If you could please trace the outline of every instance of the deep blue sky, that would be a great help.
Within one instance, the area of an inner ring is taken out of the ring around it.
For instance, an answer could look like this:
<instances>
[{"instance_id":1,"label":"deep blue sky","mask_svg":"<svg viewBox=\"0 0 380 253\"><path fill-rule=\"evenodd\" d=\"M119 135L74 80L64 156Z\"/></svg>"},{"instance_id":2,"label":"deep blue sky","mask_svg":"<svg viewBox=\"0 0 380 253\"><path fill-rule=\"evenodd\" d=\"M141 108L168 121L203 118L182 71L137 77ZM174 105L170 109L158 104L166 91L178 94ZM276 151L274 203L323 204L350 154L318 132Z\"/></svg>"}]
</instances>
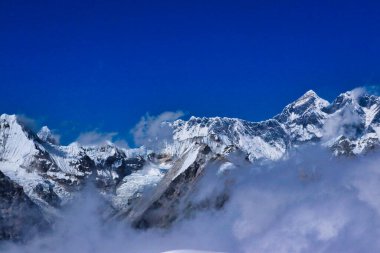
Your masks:
<instances>
[{"instance_id":1,"label":"deep blue sky","mask_svg":"<svg viewBox=\"0 0 380 253\"><path fill-rule=\"evenodd\" d=\"M285 105L311 88L321 96L330 100L340 93L361 85L376 85L380 83L380 3L361 1L239 1L74 1L67 0L32 1L0 0L0 113L20 113L36 119L39 124L46 124L62 133L64 143L73 140L82 130L119 131L122 137L128 138L129 129L147 112L154 115L166 111L184 110L188 115L238 117L254 121L268 118L279 112Z\"/></svg>"}]
</instances>

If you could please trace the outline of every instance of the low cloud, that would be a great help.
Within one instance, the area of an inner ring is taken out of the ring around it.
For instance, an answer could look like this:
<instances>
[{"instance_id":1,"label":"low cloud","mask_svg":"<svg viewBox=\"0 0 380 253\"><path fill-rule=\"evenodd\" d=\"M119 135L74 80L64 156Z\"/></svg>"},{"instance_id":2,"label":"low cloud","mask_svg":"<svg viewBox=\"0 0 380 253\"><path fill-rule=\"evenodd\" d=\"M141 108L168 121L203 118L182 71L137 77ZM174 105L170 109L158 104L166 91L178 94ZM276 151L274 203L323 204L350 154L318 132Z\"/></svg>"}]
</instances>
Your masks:
<instances>
[{"instance_id":1,"label":"low cloud","mask_svg":"<svg viewBox=\"0 0 380 253\"><path fill-rule=\"evenodd\" d=\"M23 114L18 114L17 117L17 121L23 125L24 126L31 130L36 131L38 129L38 125L37 120L34 119L27 116Z\"/></svg>"},{"instance_id":2,"label":"low cloud","mask_svg":"<svg viewBox=\"0 0 380 253\"><path fill-rule=\"evenodd\" d=\"M323 139L327 141L338 137L343 135L347 137L353 137L357 134L357 130L360 129L360 125L364 123L358 114L354 112L355 108L352 106L347 106L341 111L333 115L332 117L328 118L326 122L323 127L324 134L323 135Z\"/></svg>"},{"instance_id":3,"label":"low cloud","mask_svg":"<svg viewBox=\"0 0 380 253\"><path fill-rule=\"evenodd\" d=\"M128 142L122 139L118 139L116 140L112 143L115 143L113 144L120 148L128 149L130 148L128 143L126 143Z\"/></svg>"},{"instance_id":4,"label":"low cloud","mask_svg":"<svg viewBox=\"0 0 380 253\"><path fill-rule=\"evenodd\" d=\"M364 89L365 93L367 93L371 95L374 95L379 96L380 92L379 91L380 85L367 85L361 88Z\"/></svg>"},{"instance_id":5,"label":"low cloud","mask_svg":"<svg viewBox=\"0 0 380 253\"><path fill-rule=\"evenodd\" d=\"M123 139L119 138L117 132L107 132L109 133L100 132L95 130L93 131L85 132L80 134L76 141L78 143L81 145L86 146L92 146L103 145L111 143L120 148L123 148L128 149L129 147L128 142Z\"/></svg>"},{"instance_id":6,"label":"low cloud","mask_svg":"<svg viewBox=\"0 0 380 253\"><path fill-rule=\"evenodd\" d=\"M143 145L150 148L158 147L157 146L164 142L172 141L172 129L166 124L163 122L170 122L176 120L185 114L181 111L171 112L167 111L169 112L164 112L156 116L152 116L148 114L142 117L140 120L131 131L134 141L135 145L139 146Z\"/></svg>"},{"instance_id":7,"label":"low cloud","mask_svg":"<svg viewBox=\"0 0 380 253\"><path fill-rule=\"evenodd\" d=\"M356 100L361 96L366 93L368 93L368 88L364 87L360 87L356 88L350 91L354 99Z\"/></svg>"},{"instance_id":8,"label":"low cloud","mask_svg":"<svg viewBox=\"0 0 380 253\"><path fill-rule=\"evenodd\" d=\"M216 211L209 210L199 212L191 218L181 221L166 230L151 229L146 231L137 231L117 223L103 223L101 216L106 205L101 197L97 197L93 189L72 205L72 209L67 209L51 235L39 238L25 245L13 246L1 252L22 253L62 253L66 252L93 253L110 252L119 253L156 253L179 249L189 249L236 253L255 253L270 252L283 253L378 252L380 248L380 200L379 196L380 174L379 168L380 158L380 151L354 158L334 158L327 149L316 145L302 147L288 156L286 160L278 161L263 165L249 165L233 169L223 173L218 173L218 168L207 168L206 185L223 186L223 182L234 182L230 192L230 199L222 210ZM197 186L195 189L206 195L214 191Z\"/></svg>"},{"instance_id":9,"label":"low cloud","mask_svg":"<svg viewBox=\"0 0 380 253\"><path fill-rule=\"evenodd\" d=\"M112 142L113 138L118 134L115 132L107 133L103 133L96 131L91 131L89 132L81 133L77 139L76 141L80 144L86 146L99 145L103 145Z\"/></svg>"},{"instance_id":10,"label":"low cloud","mask_svg":"<svg viewBox=\"0 0 380 253\"><path fill-rule=\"evenodd\" d=\"M61 135L58 134L54 132L52 132L51 137L52 143L58 145L60 144Z\"/></svg>"}]
</instances>

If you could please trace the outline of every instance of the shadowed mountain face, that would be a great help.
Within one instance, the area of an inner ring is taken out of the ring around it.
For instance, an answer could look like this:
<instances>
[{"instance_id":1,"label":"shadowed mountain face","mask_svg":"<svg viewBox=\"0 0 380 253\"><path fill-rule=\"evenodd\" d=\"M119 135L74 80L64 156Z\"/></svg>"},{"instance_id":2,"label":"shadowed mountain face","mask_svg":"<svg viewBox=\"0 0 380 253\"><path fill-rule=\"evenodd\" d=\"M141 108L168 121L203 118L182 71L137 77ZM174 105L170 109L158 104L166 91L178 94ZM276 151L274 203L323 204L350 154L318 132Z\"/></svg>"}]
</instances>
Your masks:
<instances>
[{"instance_id":1,"label":"shadowed mountain face","mask_svg":"<svg viewBox=\"0 0 380 253\"><path fill-rule=\"evenodd\" d=\"M50 228L49 222L45 219L43 214L37 205L31 201L24 191L22 187L13 182L0 171L0 240L12 240L19 241L27 238L40 231L43 231Z\"/></svg>"},{"instance_id":2,"label":"shadowed mountain face","mask_svg":"<svg viewBox=\"0 0 380 253\"><path fill-rule=\"evenodd\" d=\"M341 94L331 104L321 98L313 91L309 91L292 103L286 106L282 112L271 119L260 122L253 122L232 118L203 118L191 117L188 121L180 120L170 123L163 123L164 130L171 129L173 136L173 140L160 145L154 152L143 147L136 149L123 149L111 143L98 146L85 146L75 143L65 146L60 146L57 140L47 127L43 127L39 133L33 133L13 115L0 115L0 240L20 240L29 232L49 227L47 219L54 221L55 217L83 188L87 182L95 183L95 190L102 195L109 205L108 218L126 221L139 228L160 227L168 227L172 222L189 217L198 210L219 209L229 200L229 188L233 186L233 181L228 175L229 170L253 164L258 164L286 158L289 152L298 148L302 145L318 143L330 150L332 155L356 156L366 153L379 145L380 129L380 97L366 94L359 89ZM215 185L205 191L204 178L213 178Z\"/></svg>"}]
</instances>

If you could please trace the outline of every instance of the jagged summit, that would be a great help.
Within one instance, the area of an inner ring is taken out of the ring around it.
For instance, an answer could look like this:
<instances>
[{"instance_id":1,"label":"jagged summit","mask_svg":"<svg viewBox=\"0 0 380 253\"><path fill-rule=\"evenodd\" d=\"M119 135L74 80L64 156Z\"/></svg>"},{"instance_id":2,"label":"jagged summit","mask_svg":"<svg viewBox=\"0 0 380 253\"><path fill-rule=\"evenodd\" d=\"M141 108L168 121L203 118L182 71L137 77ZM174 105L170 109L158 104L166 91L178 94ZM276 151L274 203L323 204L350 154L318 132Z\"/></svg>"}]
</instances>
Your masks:
<instances>
[{"instance_id":1,"label":"jagged summit","mask_svg":"<svg viewBox=\"0 0 380 253\"><path fill-rule=\"evenodd\" d=\"M322 100L327 102L328 103L326 100L321 99L318 94L314 91L312 90L308 90L310 91L305 92L302 96L295 100L294 103L300 102L302 101L306 101L311 99L316 100Z\"/></svg>"},{"instance_id":2,"label":"jagged summit","mask_svg":"<svg viewBox=\"0 0 380 253\"><path fill-rule=\"evenodd\" d=\"M1 120L6 120L15 121L17 118L18 117L14 114L4 114L6 113L0 115L0 117Z\"/></svg>"},{"instance_id":3,"label":"jagged summit","mask_svg":"<svg viewBox=\"0 0 380 253\"><path fill-rule=\"evenodd\" d=\"M316 92L313 90L309 90L301 97L308 96L318 96Z\"/></svg>"},{"instance_id":4,"label":"jagged summit","mask_svg":"<svg viewBox=\"0 0 380 253\"><path fill-rule=\"evenodd\" d=\"M59 136L53 134L53 133L47 126L43 126L37 134L38 137L42 140L46 142L48 142L52 144L57 145L59 144Z\"/></svg>"},{"instance_id":5,"label":"jagged summit","mask_svg":"<svg viewBox=\"0 0 380 253\"><path fill-rule=\"evenodd\" d=\"M297 103L297 102L301 104L304 102L305 102L311 99L320 99L320 98L315 91L311 90L309 90L296 100L292 103Z\"/></svg>"},{"instance_id":6,"label":"jagged summit","mask_svg":"<svg viewBox=\"0 0 380 253\"><path fill-rule=\"evenodd\" d=\"M330 105L325 108L325 111L329 113L333 113L339 110L349 109L350 110L360 110L360 107L366 106L362 103L366 100L371 100L376 103L375 100L379 97L372 95L370 95L366 90L361 88L357 88L340 94Z\"/></svg>"},{"instance_id":7,"label":"jagged summit","mask_svg":"<svg viewBox=\"0 0 380 253\"><path fill-rule=\"evenodd\" d=\"M329 102L319 97L314 91L310 90L303 95L299 98L285 107L284 110L278 115L274 117L279 120L281 122L289 121L293 121L298 118L302 116L304 114L309 113L313 111L319 113L321 110L329 105Z\"/></svg>"}]
</instances>

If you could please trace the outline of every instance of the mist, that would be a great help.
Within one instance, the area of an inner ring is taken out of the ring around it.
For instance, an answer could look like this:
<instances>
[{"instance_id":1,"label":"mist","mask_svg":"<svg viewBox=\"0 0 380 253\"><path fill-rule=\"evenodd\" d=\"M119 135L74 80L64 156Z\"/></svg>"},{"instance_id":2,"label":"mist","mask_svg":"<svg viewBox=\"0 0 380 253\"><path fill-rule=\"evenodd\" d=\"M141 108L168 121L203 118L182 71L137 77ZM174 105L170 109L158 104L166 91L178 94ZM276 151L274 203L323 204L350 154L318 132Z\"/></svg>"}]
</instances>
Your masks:
<instances>
[{"instance_id":1,"label":"mist","mask_svg":"<svg viewBox=\"0 0 380 253\"><path fill-rule=\"evenodd\" d=\"M56 223L52 232L34 239L24 244L10 244L2 245L1 252L18 253L36 253L97 252L156 253L179 249L187 249L239 253L272 252L280 253L317 252L378 252L380 248L380 186L380 152L375 152L359 157L333 157L330 151L316 145L296 149L284 160L258 165L246 165L215 167L208 168L207 175L199 182L198 195L206 195L218 190L223 182L232 182L229 187L229 200L222 210L205 210L197 212L189 218L180 220L167 229L134 230L124 222L107 220L107 205L101 196L97 196L94 190L86 189L72 204L62 211L62 216Z\"/></svg>"},{"instance_id":2,"label":"mist","mask_svg":"<svg viewBox=\"0 0 380 253\"><path fill-rule=\"evenodd\" d=\"M162 148L163 145L168 142L172 142L173 136L173 130L167 123L178 119L185 114L181 111L177 111L173 112L169 111L166 111L156 116L152 116L147 113L145 116L141 117L140 121L136 124L134 128L130 131L133 136L134 142L136 146L145 146L152 149L157 149Z\"/></svg>"}]
</instances>

